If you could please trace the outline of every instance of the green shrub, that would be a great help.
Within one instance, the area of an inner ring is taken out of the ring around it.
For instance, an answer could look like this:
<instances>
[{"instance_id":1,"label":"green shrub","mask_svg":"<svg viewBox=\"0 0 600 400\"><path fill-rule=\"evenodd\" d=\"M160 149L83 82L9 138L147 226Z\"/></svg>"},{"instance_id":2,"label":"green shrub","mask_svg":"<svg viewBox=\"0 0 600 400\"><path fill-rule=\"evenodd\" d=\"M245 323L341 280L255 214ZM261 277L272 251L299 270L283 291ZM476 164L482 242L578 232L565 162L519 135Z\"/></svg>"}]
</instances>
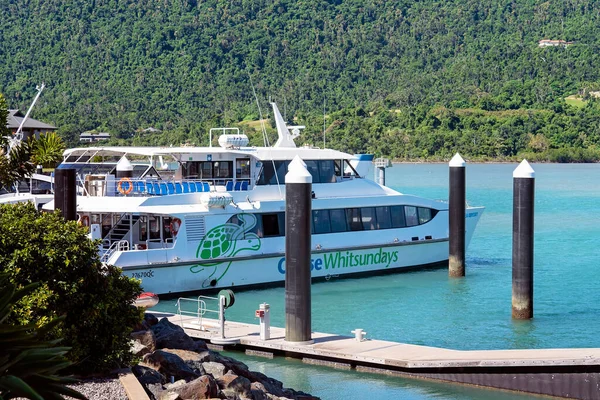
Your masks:
<instances>
[{"instance_id":1,"label":"green shrub","mask_svg":"<svg viewBox=\"0 0 600 400\"><path fill-rule=\"evenodd\" d=\"M63 314L65 320L50 332L50 339L64 337L63 344L72 348L66 357L77 364L78 374L113 368L129 362L132 356L129 351L129 335L132 327L141 320L142 312L130 305L141 292L139 282L122 275L119 268L111 266L103 266L98 257L97 244L88 239L86 230L73 221L65 222L59 213L40 213L30 204L0 205L0 272L5 272L19 289L33 282L40 282L40 287L22 300L11 318L12 322L22 324L36 323L43 325Z\"/></svg>"},{"instance_id":2,"label":"green shrub","mask_svg":"<svg viewBox=\"0 0 600 400\"><path fill-rule=\"evenodd\" d=\"M17 326L4 323L10 314L11 310L19 300L37 288L40 284L31 284L22 289L17 291L14 285L10 283L6 275L0 274L0 399L7 399L19 396L39 400L46 398L63 398L62 394L81 399L85 399L84 395L63 385L78 381L68 377L61 376L61 371L71 364L64 356L69 349L65 347L56 347L54 343L43 341L44 330L53 328L60 320L55 320L47 324L42 329L38 329L34 324Z\"/></svg>"}]
</instances>

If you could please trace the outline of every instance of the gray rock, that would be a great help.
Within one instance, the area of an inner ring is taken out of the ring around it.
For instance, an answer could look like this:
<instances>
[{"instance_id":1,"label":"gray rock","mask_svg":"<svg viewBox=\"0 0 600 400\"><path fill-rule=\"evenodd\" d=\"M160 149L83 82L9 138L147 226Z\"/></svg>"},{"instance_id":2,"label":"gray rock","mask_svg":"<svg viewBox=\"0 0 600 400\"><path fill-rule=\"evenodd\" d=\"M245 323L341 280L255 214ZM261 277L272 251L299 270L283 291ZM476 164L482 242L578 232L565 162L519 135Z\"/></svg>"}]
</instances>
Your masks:
<instances>
[{"instance_id":1,"label":"gray rock","mask_svg":"<svg viewBox=\"0 0 600 400\"><path fill-rule=\"evenodd\" d=\"M187 383L184 379L176 381L173 383L168 383L164 385L165 389L168 390L173 391L171 390L176 389L186 384Z\"/></svg>"},{"instance_id":2,"label":"gray rock","mask_svg":"<svg viewBox=\"0 0 600 400\"><path fill-rule=\"evenodd\" d=\"M150 329L145 331L139 331L131 333L131 338L135 341L148 348L150 352L156 351L156 339L154 334Z\"/></svg>"},{"instance_id":3,"label":"gray rock","mask_svg":"<svg viewBox=\"0 0 600 400\"><path fill-rule=\"evenodd\" d=\"M157 350L152 353L145 355L143 358L144 363L158 371L169 379L172 375L176 380L183 379L187 381L195 379L200 376L192 370L178 355L161 350Z\"/></svg>"},{"instance_id":4,"label":"gray rock","mask_svg":"<svg viewBox=\"0 0 600 400\"><path fill-rule=\"evenodd\" d=\"M182 327L176 325L170 322L167 318L163 318L155 325L150 328L156 339L156 348L160 349L164 348L190 350L193 351L205 349L207 345L201 341L196 342L185 333Z\"/></svg>"},{"instance_id":5,"label":"gray rock","mask_svg":"<svg viewBox=\"0 0 600 400\"><path fill-rule=\"evenodd\" d=\"M165 377L160 373L154 369L140 365L135 365L137 366L132 367L132 371L144 388L146 392L151 399L157 399L163 391L163 385L166 381Z\"/></svg>"},{"instance_id":6,"label":"gray rock","mask_svg":"<svg viewBox=\"0 0 600 400\"><path fill-rule=\"evenodd\" d=\"M201 363L203 368L206 373L211 375L215 378L219 378L226 374L227 370L228 371L226 367L222 364L215 362L210 361L208 362Z\"/></svg>"},{"instance_id":7,"label":"gray rock","mask_svg":"<svg viewBox=\"0 0 600 400\"><path fill-rule=\"evenodd\" d=\"M236 375L230 371L230 372L219 378L217 380L219 387L223 393L229 398L236 398L240 397L245 398L252 398L251 387L251 381L244 377Z\"/></svg>"},{"instance_id":8,"label":"gray rock","mask_svg":"<svg viewBox=\"0 0 600 400\"><path fill-rule=\"evenodd\" d=\"M178 349L162 349L167 352L178 355L192 370L200 376L205 374L205 369L204 371L203 364L204 360L209 358L210 354L206 351L199 353L191 351Z\"/></svg>"},{"instance_id":9,"label":"gray rock","mask_svg":"<svg viewBox=\"0 0 600 400\"><path fill-rule=\"evenodd\" d=\"M147 347L136 341L131 341L131 345L130 350L132 354L138 357L142 357L146 354L147 354L151 352Z\"/></svg>"},{"instance_id":10,"label":"gray rock","mask_svg":"<svg viewBox=\"0 0 600 400\"><path fill-rule=\"evenodd\" d=\"M178 393L180 398L184 400L209 399L217 397L219 392L217 384L213 378L208 375L204 375L182 386L175 389L175 392Z\"/></svg>"}]
</instances>

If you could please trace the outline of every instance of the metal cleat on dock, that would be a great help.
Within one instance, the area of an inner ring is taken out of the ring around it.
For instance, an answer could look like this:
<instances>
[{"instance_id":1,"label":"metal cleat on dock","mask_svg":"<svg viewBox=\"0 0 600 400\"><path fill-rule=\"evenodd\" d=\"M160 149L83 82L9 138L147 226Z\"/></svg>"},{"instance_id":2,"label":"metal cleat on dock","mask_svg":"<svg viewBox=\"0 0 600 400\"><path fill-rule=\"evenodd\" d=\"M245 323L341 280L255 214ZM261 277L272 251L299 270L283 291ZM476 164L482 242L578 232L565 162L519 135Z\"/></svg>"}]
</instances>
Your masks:
<instances>
[{"instance_id":1,"label":"metal cleat on dock","mask_svg":"<svg viewBox=\"0 0 600 400\"><path fill-rule=\"evenodd\" d=\"M364 332L363 329L358 329L358 328L356 329L351 331L351 333L355 334L355 339L357 342L361 342L366 340L365 335L366 337L367 332Z\"/></svg>"}]
</instances>

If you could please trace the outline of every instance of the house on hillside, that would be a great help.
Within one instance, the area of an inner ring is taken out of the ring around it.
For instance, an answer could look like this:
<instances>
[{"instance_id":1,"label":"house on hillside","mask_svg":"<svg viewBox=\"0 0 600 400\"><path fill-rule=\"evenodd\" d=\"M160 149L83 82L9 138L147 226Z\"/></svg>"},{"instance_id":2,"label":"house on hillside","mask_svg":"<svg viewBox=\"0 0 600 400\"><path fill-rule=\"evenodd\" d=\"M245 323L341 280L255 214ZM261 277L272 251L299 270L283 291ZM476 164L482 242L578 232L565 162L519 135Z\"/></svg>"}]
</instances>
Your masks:
<instances>
[{"instance_id":1,"label":"house on hillside","mask_svg":"<svg viewBox=\"0 0 600 400\"><path fill-rule=\"evenodd\" d=\"M558 47L556 46L566 47L569 45L573 44L575 42L570 42L563 40L553 40L543 39L538 42L538 47Z\"/></svg>"},{"instance_id":2,"label":"house on hillside","mask_svg":"<svg viewBox=\"0 0 600 400\"><path fill-rule=\"evenodd\" d=\"M80 138L79 141L82 142L96 142L110 139L110 133L104 132L87 131L80 134Z\"/></svg>"},{"instance_id":3,"label":"house on hillside","mask_svg":"<svg viewBox=\"0 0 600 400\"><path fill-rule=\"evenodd\" d=\"M24 124L22 129L23 135L23 139L25 140L31 137L39 139L40 135L56 131L57 128L51 125L28 117ZM18 110L8 110L7 127L11 130L12 134L16 133L24 118L24 115Z\"/></svg>"}]
</instances>

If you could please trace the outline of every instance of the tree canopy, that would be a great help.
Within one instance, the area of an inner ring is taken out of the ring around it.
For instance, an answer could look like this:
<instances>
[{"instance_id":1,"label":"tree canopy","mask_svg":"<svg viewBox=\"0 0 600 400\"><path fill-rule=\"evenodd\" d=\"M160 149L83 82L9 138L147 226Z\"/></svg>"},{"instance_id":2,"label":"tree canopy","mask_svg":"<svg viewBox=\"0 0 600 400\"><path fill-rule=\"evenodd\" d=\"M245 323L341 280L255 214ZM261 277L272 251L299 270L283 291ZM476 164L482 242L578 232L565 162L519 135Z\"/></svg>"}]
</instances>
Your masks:
<instances>
[{"instance_id":1,"label":"tree canopy","mask_svg":"<svg viewBox=\"0 0 600 400\"><path fill-rule=\"evenodd\" d=\"M34 114L59 127L61 135L72 145L83 130L100 129L126 141L175 141L206 142L207 128L235 124L258 114L249 80L253 81L264 111L267 99L276 100L289 118L308 123L307 142L322 133L324 110L331 146L345 150L347 142L363 151L374 148L391 157L445 157L449 147L477 157L507 157L526 152L549 158L553 151L597 153L598 127L587 121L598 117L598 108L588 94L598 89L600 47L598 1L569 0L561 2L442 0L380 2L359 0L297 1L286 0L130 1L105 0L62 2L55 0L15 0L0 9L0 49L5 60L0 66L0 92L5 93L12 107L25 108L37 82L45 81L48 86ZM562 39L573 43L568 46L537 47L540 39ZM146 138L140 131L150 126L162 129L164 138ZM580 93L582 109L565 103L565 97ZM389 143L394 143L397 150L388 152Z\"/></svg>"}]
</instances>

